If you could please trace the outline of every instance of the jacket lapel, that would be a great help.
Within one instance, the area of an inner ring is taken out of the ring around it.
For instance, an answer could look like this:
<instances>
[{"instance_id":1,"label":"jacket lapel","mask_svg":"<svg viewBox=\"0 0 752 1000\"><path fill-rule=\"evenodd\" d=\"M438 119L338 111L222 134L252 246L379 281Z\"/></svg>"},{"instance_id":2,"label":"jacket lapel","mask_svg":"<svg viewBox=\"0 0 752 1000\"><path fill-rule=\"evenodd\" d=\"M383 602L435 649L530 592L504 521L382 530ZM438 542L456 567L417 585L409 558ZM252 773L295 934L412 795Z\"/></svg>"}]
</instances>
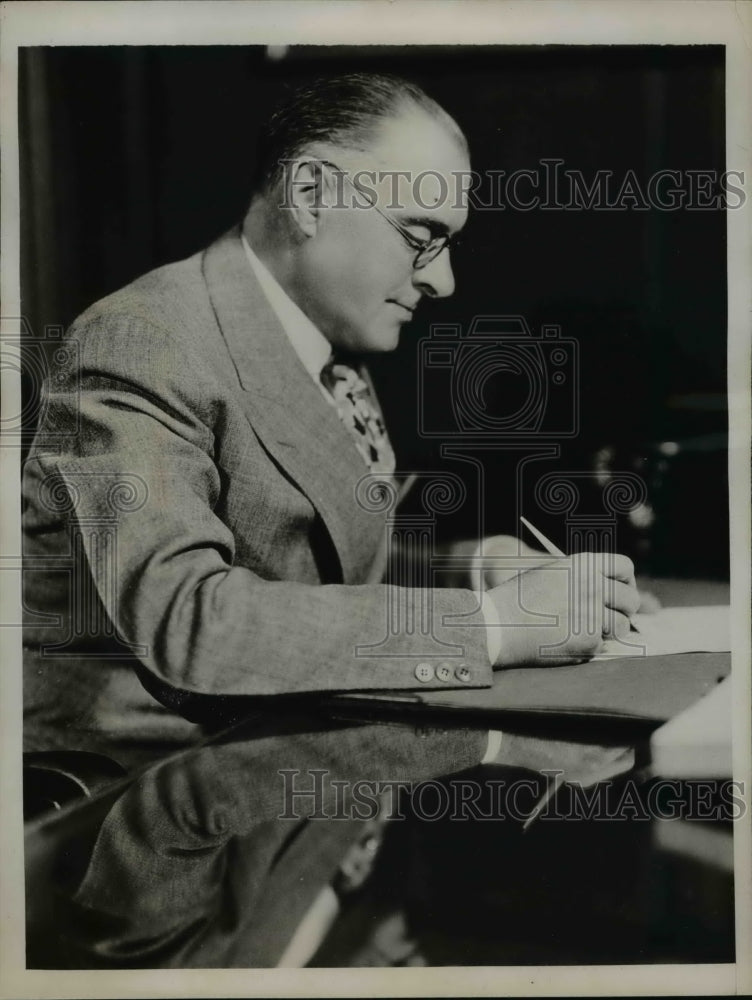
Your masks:
<instances>
[{"instance_id":1,"label":"jacket lapel","mask_svg":"<svg viewBox=\"0 0 752 1000\"><path fill-rule=\"evenodd\" d=\"M240 230L238 226L209 247L204 256L204 274L215 313L244 392L244 405L251 425L273 457L314 505L327 527L339 557L344 582L360 582L365 576L385 531L385 514L365 511L355 498L357 482L369 473L348 431L304 368L250 268L240 240Z\"/></svg>"}]
</instances>

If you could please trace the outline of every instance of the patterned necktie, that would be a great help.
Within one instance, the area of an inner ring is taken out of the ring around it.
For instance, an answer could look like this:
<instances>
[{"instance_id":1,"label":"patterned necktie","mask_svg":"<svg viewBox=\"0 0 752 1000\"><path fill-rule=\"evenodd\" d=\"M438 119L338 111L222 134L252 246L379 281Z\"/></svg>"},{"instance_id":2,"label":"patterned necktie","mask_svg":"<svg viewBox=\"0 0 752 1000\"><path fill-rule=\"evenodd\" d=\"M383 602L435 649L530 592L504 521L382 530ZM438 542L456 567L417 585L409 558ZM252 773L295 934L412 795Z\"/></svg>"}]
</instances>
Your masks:
<instances>
[{"instance_id":1,"label":"patterned necktie","mask_svg":"<svg viewBox=\"0 0 752 1000\"><path fill-rule=\"evenodd\" d=\"M352 367L333 359L323 368L320 376L321 382L333 398L339 417L350 433L358 450L371 471L391 475L395 472L395 458L380 414L368 385Z\"/></svg>"}]
</instances>

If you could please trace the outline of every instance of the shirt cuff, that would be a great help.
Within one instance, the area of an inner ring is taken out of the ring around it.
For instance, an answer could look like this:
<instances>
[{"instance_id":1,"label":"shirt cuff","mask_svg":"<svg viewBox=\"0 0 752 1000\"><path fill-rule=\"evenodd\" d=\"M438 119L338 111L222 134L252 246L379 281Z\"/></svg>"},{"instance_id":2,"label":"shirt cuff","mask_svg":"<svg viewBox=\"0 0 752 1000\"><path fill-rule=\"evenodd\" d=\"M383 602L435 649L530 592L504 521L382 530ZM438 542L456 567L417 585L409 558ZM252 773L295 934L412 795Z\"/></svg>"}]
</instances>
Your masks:
<instances>
[{"instance_id":1,"label":"shirt cuff","mask_svg":"<svg viewBox=\"0 0 752 1000\"><path fill-rule=\"evenodd\" d=\"M501 630L499 617L494 603L486 591L481 592L475 591L476 596L479 601L485 621L488 656L492 667L496 664L501 648Z\"/></svg>"},{"instance_id":2,"label":"shirt cuff","mask_svg":"<svg viewBox=\"0 0 752 1000\"><path fill-rule=\"evenodd\" d=\"M486 751L481 761L481 764L492 763L498 755L502 744L502 731L490 730L488 733L488 742Z\"/></svg>"}]
</instances>

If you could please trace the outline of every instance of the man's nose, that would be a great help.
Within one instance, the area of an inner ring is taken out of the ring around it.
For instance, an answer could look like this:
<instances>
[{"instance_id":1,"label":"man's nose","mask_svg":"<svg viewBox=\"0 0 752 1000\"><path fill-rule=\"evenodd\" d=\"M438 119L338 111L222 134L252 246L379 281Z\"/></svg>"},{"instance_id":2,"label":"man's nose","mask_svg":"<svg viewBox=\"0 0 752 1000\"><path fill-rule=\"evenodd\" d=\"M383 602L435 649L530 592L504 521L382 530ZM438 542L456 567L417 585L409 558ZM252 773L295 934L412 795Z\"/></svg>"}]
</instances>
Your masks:
<instances>
[{"instance_id":1,"label":"man's nose","mask_svg":"<svg viewBox=\"0 0 752 1000\"><path fill-rule=\"evenodd\" d=\"M417 269L413 272L413 283L415 287L420 289L425 296L440 298L450 296L455 288L455 282L451 264L449 248L445 248L433 261L421 268Z\"/></svg>"}]
</instances>

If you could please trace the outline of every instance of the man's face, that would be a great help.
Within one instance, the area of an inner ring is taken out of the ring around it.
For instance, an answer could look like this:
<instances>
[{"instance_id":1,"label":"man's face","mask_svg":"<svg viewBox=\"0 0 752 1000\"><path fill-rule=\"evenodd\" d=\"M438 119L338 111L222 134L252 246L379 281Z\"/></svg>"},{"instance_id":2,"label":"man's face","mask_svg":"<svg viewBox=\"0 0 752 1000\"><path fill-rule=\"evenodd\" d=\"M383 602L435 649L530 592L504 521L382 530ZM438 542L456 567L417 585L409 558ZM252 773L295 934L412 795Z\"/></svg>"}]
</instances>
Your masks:
<instances>
[{"instance_id":1,"label":"man's face","mask_svg":"<svg viewBox=\"0 0 752 1000\"><path fill-rule=\"evenodd\" d=\"M448 248L424 267L412 267L417 252L389 222L372 207L352 207L353 200L366 204L346 179L326 169L331 187L323 199L331 206L323 210L318 230L306 250L307 261L304 309L333 345L355 352L379 352L395 349L402 326L411 320L415 309L424 296L441 297L453 294L454 282ZM444 126L419 110L410 110L385 122L368 152L327 148L327 158L356 180L359 171L377 171L377 177L361 177L360 188L375 191L378 208L422 244L433 237L456 234L466 223L467 207L460 178L470 168L467 155ZM386 174L379 183L378 172Z\"/></svg>"}]
</instances>

